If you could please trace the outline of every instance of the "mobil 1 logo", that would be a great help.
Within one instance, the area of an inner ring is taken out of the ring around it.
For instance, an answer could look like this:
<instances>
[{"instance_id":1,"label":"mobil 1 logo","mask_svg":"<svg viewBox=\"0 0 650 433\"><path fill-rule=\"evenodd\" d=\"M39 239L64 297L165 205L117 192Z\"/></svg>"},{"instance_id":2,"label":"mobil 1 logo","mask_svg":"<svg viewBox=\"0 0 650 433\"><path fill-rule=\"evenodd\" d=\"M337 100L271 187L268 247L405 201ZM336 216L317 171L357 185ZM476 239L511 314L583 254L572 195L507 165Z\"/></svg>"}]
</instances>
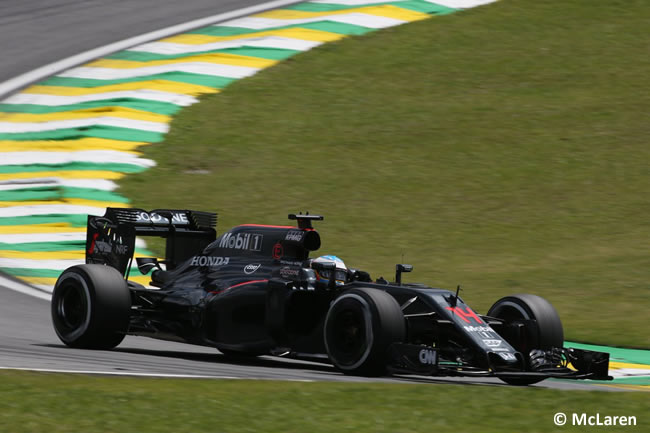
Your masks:
<instances>
[{"instance_id":1,"label":"mobil 1 logo","mask_svg":"<svg viewBox=\"0 0 650 433\"><path fill-rule=\"evenodd\" d=\"M224 248L240 250L261 251L262 247L263 235L259 234L249 233L241 234L225 233L219 243L219 248Z\"/></svg>"}]
</instances>

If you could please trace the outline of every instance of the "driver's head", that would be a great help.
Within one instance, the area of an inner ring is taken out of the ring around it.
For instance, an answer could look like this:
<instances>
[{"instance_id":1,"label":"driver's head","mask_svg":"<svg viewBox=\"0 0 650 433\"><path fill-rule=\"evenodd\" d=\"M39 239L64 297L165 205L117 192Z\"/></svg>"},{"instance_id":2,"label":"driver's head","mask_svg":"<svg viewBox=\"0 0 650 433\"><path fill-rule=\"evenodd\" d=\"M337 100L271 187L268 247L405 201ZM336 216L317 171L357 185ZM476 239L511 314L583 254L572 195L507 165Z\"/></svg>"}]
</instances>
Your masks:
<instances>
[{"instance_id":1,"label":"driver's head","mask_svg":"<svg viewBox=\"0 0 650 433\"><path fill-rule=\"evenodd\" d=\"M323 284L329 284L329 280L333 277L336 281L336 285L341 285L345 284L348 278L348 270L343 260L333 255L324 255L312 260L312 267L315 271L317 282ZM324 269L320 266L313 266L315 264L332 264L335 266L335 270Z\"/></svg>"}]
</instances>

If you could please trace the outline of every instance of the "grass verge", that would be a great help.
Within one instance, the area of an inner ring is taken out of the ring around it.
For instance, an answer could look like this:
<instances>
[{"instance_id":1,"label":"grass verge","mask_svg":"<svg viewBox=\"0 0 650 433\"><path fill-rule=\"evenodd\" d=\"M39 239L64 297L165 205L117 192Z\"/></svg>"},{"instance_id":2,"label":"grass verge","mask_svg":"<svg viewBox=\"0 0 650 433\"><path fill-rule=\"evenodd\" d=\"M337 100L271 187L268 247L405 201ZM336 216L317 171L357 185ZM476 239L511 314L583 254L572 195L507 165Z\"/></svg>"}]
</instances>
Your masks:
<instances>
[{"instance_id":1,"label":"grass verge","mask_svg":"<svg viewBox=\"0 0 650 433\"><path fill-rule=\"evenodd\" d=\"M558 412L608 416L637 416L637 427L606 427L608 432L641 430L649 421L650 407L646 392L602 392L564 391L526 388L443 385L422 386L402 384L328 383L295 383L264 381L241 381L116 378L18 372L0 372L0 424L5 432L17 433L100 432L180 433L187 432L343 432L453 432L473 430L487 433L512 431L543 432L585 431L583 427L555 427L552 416Z\"/></svg>"},{"instance_id":2,"label":"grass verge","mask_svg":"<svg viewBox=\"0 0 650 433\"><path fill-rule=\"evenodd\" d=\"M249 79L243 80L179 113L165 142L148 148L146 156L157 160L158 167L122 181L122 190L139 208L170 207L218 210L222 229L241 223L285 223L286 213L305 210L326 215L325 222L317 224L323 238L322 253L336 253L350 265L370 271L373 277L393 275L395 262L412 263L416 269L407 279L446 288L462 284L464 300L483 313L501 296L523 292L539 294L550 300L560 312L568 339L595 343L650 348L650 336L643 324L650 299L650 163L649 133L650 93L641 90L647 85L649 22L646 1L561 1L505 0L492 5L329 44L284 62Z\"/></svg>"}]
</instances>

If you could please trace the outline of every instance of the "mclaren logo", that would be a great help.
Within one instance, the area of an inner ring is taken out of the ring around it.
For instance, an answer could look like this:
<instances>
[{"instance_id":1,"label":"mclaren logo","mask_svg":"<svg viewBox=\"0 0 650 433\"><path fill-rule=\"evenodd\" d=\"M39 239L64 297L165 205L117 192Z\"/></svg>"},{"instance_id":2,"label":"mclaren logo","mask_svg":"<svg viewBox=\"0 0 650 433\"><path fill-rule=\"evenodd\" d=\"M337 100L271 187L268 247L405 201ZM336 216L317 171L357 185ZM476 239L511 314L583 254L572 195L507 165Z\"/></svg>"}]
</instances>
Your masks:
<instances>
[{"instance_id":1,"label":"mclaren logo","mask_svg":"<svg viewBox=\"0 0 650 433\"><path fill-rule=\"evenodd\" d=\"M221 239L219 245L220 248L224 248L242 250L261 251L262 245L263 235L259 234L252 234L250 233L233 235L232 233L225 233Z\"/></svg>"}]
</instances>

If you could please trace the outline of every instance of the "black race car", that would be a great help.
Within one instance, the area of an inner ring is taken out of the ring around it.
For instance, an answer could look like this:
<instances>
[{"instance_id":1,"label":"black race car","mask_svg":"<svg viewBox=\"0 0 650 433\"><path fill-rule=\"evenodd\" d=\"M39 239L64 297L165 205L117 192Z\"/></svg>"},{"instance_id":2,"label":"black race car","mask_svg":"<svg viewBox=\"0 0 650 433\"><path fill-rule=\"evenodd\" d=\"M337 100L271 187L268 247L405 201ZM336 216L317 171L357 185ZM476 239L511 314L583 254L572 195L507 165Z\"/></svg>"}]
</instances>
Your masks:
<instances>
[{"instance_id":1,"label":"black race car","mask_svg":"<svg viewBox=\"0 0 650 433\"><path fill-rule=\"evenodd\" d=\"M216 214L189 210L153 210L108 208L103 217L88 216L86 263L63 271L53 290L51 309L55 331L66 345L79 348L108 349L116 346L129 334L215 347L226 355L245 356L272 355L329 362L344 373L356 375L411 374L442 376L495 376L512 385L533 384L549 377L608 380L609 354L563 347L563 327L555 309L543 298L528 294L513 295L498 300L485 315L475 313L457 293L420 284L402 283L402 273L412 271L409 265L397 264L394 283L381 278L373 281L367 272L346 267L336 256L310 257L321 246L320 236L311 223L322 216L289 214L298 226L239 225L216 237ZM139 271L151 277L147 286L129 280L137 236L156 236L166 238L166 259L161 263L151 257L135 257Z\"/></svg>"}]
</instances>

